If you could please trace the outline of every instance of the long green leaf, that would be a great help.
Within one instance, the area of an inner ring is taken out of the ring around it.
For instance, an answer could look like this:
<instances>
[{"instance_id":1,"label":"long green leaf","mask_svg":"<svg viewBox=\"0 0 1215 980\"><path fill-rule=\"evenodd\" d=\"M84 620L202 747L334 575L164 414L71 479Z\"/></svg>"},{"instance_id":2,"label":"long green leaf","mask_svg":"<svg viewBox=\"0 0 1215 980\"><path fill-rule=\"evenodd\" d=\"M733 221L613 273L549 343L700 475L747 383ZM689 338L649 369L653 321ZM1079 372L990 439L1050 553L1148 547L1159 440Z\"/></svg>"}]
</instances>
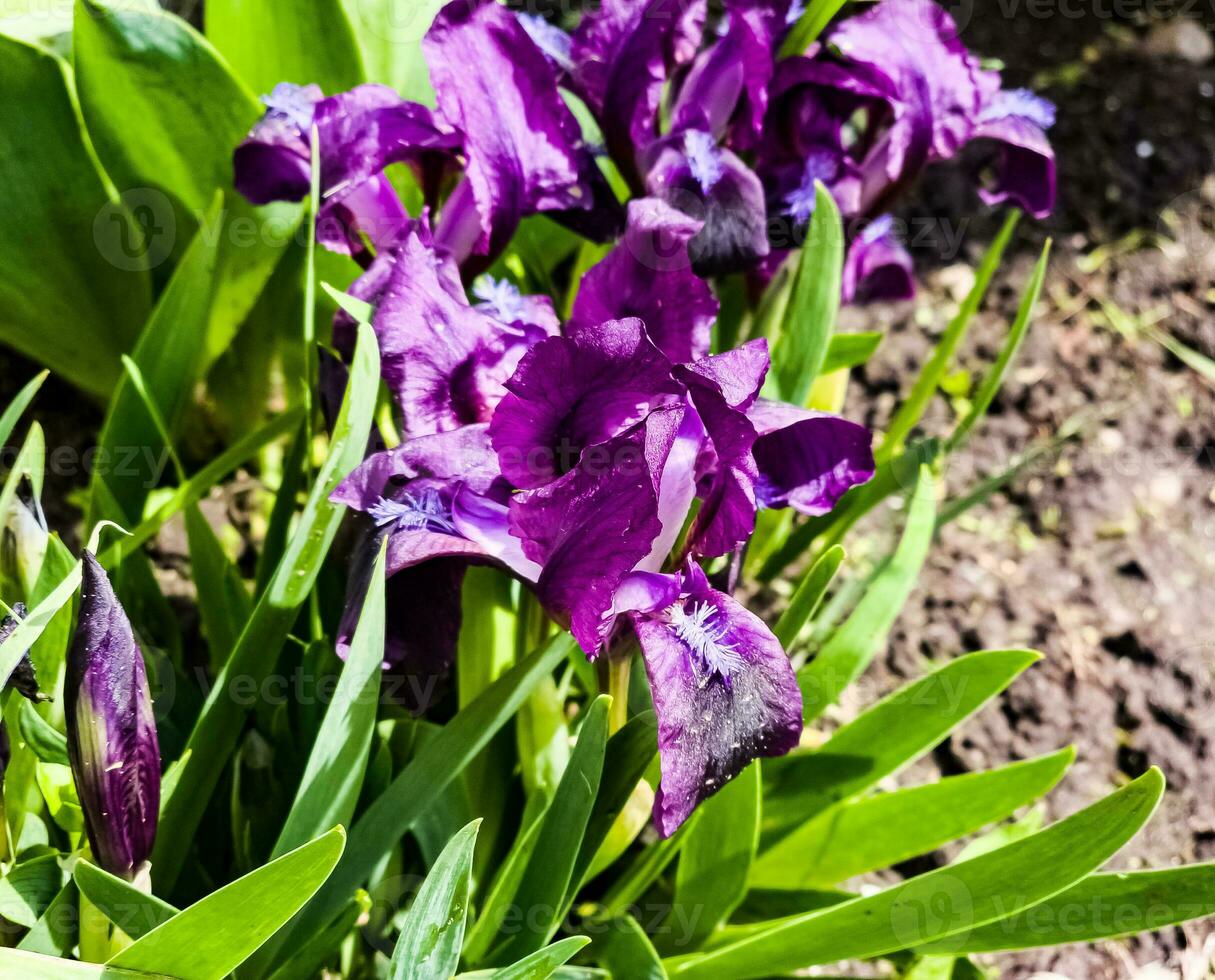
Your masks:
<instances>
[{"instance_id":1,"label":"long green leaf","mask_svg":"<svg viewBox=\"0 0 1215 980\"><path fill-rule=\"evenodd\" d=\"M1030 837L983 856L934 871L873 895L781 922L768 930L706 955L668 963L670 975L688 980L706 980L723 976L745 980L840 960L869 958L961 934L1051 898L1087 876L1121 848L1151 816L1164 790L1164 779L1155 768L1108 797Z\"/></svg>"},{"instance_id":2,"label":"long green leaf","mask_svg":"<svg viewBox=\"0 0 1215 980\"><path fill-rule=\"evenodd\" d=\"M609 697L601 696L592 703L580 728L576 745L546 814L534 852L518 888L515 905L529 911L520 930L490 955L499 962L510 962L535 952L553 937L563 917L565 898L598 791L605 759Z\"/></svg>"},{"instance_id":3,"label":"long green leaf","mask_svg":"<svg viewBox=\"0 0 1215 980\"><path fill-rule=\"evenodd\" d=\"M780 49L780 57L786 57L803 54L818 38L838 11L844 6L845 0L811 0L802 15L790 30Z\"/></svg>"},{"instance_id":4,"label":"long green leaf","mask_svg":"<svg viewBox=\"0 0 1215 980\"><path fill-rule=\"evenodd\" d=\"M574 936L559 941L530 954L512 965L493 971L490 975L491 980L546 980L558 973L559 969L580 950L589 944L590 940L584 936Z\"/></svg>"},{"instance_id":5,"label":"long green leaf","mask_svg":"<svg viewBox=\"0 0 1215 980\"><path fill-rule=\"evenodd\" d=\"M47 854L16 864L0 880L0 915L11 922L27 927L33 927L62 887L62 875L56 855Z\"/></svg>"},{"instance_id":6,"label":"long green leaf","mask_svg":"<svg viewBox=\"0 0 1215 980\"><path fill-rule=\"evenodd\" d=\"M240 965L304 905L329 876L341 856L346 838L342 828L335 828L323 836L216 891L165 922L110 959L107 964L120 968L165 973L195 980L220 980Z\"/></svg>"},{"instance_id":7,"label":"long green leaf","mask_svg":"<svg viewBox=\"0 0 1215 980\"><path fill-rule=\"evenodd\" d=\"M73 869L73 877L82 895L130 938L138 939L178 914L178 910L162 900L141 890L123 879L117 877L81 859Z\"/></svg>"},{"instance_id":8,"label":"long green leaf","mask_svg":"<svg viewBox=\"0 0 1215 980\"><path fill-rule=\"evenodd\" d=\"M780 396L785 400L800 406L806 404L813 384L821 371L830 343L839 306L844 247L843 230L838 209L831 195L822 184L816 182L816 203L806 243L803 247L788 309L772 354L773 370Z\"/></svg>"},{"instance_id":9,"label":"long green leaf","mask_svg":"<svg viewBox=\"0 0 1215 980\"><path fill-rule=\"evenodd\" d=\"M970 954L1036 948L1071 943L1090 943L1158 930L1193 919L1215 915L1215 863L1154 870L1095 874L1047 901L941 943L949 952ZM932 952L933 945L917 951Z\"/></svg>"},{"instance_id":10,"label":"long green leaf","mask_svg":"<svg viewBox=\"0 0 1215 980\"><path fill-rule=\"evenodd\" d=\"M638 922L629 914L610 920L596 920L593 929L587 929L595 932L594 949L600 963L607 967L613 977L627 978L631 980L666 980L666 972L649 938Z\"/></svg>"},{"instance_id":11,"label":"long green leaf","mask_svg":"<svg viewBox=\"0 0 1215 980\"><path fill-rule=\"evenodd\" d=\"M361 58L352 27L339 0L209 0L205 14L207 37L222 53L244 81L256 92L269 93L280 81L300 84L317 83L327 96L348 90L364 81Z\"/></svg>"},{"instance_id":12,"label":"long green leaf","mask_svg":"<svg viewBox=\"0 0 1215 980\"><path fill-rule=\"evenodd\" d=\"M882 332L863 332L859 333L835 334L831 339L820 373L825 375L841 369L856 367L866 362L875 352L884 336Z\"/></svg>"},{"instance_id":13,"label":"long green leaf","mask_svg":"<svg viewBox=\"0 0 1215 980\"><path fill-rule=\"evenodd\" d=\"M171 889L202 814L197 800L208 797L239 738L242 718L250 706L231 696L230 686L236 678L253 678L259 682L271 669L299 608L311 590L345 509L328 500L333 488L361 461L372 420L378 391L379 365L378 345L370 328L361 325L347 391L331 440L329 454L315 482L301 518L282 561L212 689L185 747L189 754L182 765L175 786L162 803L161 827L153 857L162 887Z\"/></svg>"},{"instance_id":14,"label":"long green leaf","mask_svg":"<svg viewBox=\"0 0 1215 980\"><path fill-rule=\"evenodd\" d=\"M1048 239L1033 272L1008 336L995 362L985 376L975 395L968 413L958 424L948 441L947 451L952 452L963 443L975 424L984 416L1002 385L1005 374L1020 348L1029 328L1045 278L1052 243Z\"/></svg>"},{"instance_id":15,"label":"long green leaf","mask_svg":"<svg viewBox=\"0 0 1215 980\"><path fill-rule=\"evenodd\" d=\"M893 626L914 586L927 555L935 527L935 485L931 472L925 467L921 471L908 511L906 526L901 540L889 563L879 572L852 614L831 637L811 662L798 673L798 681L804 697L804 714L807 721L813 720L837 700L846 687L861 675Z\"/></svg>"},{"instance_id":16,"label":"long green leaf","mask_svg":"<svg viewBox=\"0 0 1215 980\"><path fill-rule=\"evenodd\" d=\"M120 376L119 355L130 348L151 307L151 286L142 233L98 166L86 138L64 62L37 47L0 35L0 201L6 219L0 224L0 312L0 339L93 395L106 396ZM49 324L87 325L87 329L50 328Z\"/></svg>"},{"instance_id":17,"label":"long green leaf","mask_svg":"<svg viewBox=\"0 0 1215 980\"><path fill-rule=\"evenodd\" d=\"M765 797L765 829L773 829L804 821L837 802L854 797L904 767L938 744L950 731L994 697L1041 656L1031 650L982 651L957 658L929 674L898 689L840 729L820 748L765 762L765 778L772 783Z\"/></svg>"},{"instance_id":18,"label":"long green leaf","mask_svg":"<svg viewBox=\"0 0 1215 980\"><path fill-rule=\"evenodd\" d=\"M537 684L565 659L574 643L563 634L504 674L430 739L354 824L346 853L333 876L293 929L292 935L306 935L333 917L349 897L416 822L436 796L454 780L512 716Z\"/></svg>"},{"instance_id":19,"label":"long green leaf","mask_svg":"<svg viewBox=\"0 0 1215 980\"><path fill-rule=\"evenodd\" d=\"M750 766L713 797L701 804L703 815L685 843L676 872L674 914L690 924L690 929L676 938L684 951L696 948L731 915L745 895L753 861L758 847L761 811L761 786L759 763Z\"/></svg>"},{"instance_id":20,"label":"long green leaf","mask_svg":"<svg viewBox=\"0 0 1215 980\"><path fill-rule=\"evenodd\" d=\"M272 853L275 857L316 836L326 826L350 824L366 770L376 718L385 645L385 549L377 556L360 617L344 667L311 752L295 800Z\"/></svg>"},{"instance_id":21,"label":"long green leaf","mask_svg":"<svg viewBox=\"0 0 1215 980\"><path fill-rule=\"evenodd\" d=\"M390 980L427 980L431 978L452 976L458 967L468 911L473 856L480 820L463 828L448 844L429 872L409 910L393 953L389 972Z\"/></svg>"},{"instance_id":22,"label":"long green leaf","mask_svg":"<svg viewBox=\"0 0 1215 980\"><path fill-rule=\"evenodd\" d=\"M657 753L657 721L654 711L645 711L634 716L617 732L610 737L606 746L602 780L572 874L564 905L567 910L574 898L574 894L585 882L595 866L595 859Z\"/></svg>"},{"instance_id":23,"label":"long green leaf","mask_svg":"<svg viewBox=\"0 0 1215 980\"><path fill-rule=\"evenodd\" d=\"M163 974L127 970L109 965L87 963L13 949L0 948L0 973L25 980L180 980Z\"/></svg>"},{"instance_id":24,"label":"long green leaf","mask_svg":"<svg viewBox=\"0 0 1215 980\"><path fill-rule=\"evenodd\" d=\"M184 512L191 567L197 591L199 610L213 665L222 665L232 651L251 612L252 602L238 571L226 554L217 536L197 505L190 505Z\"/></svg>"},{"instance_id":25,"label":"long green leaf","mask_svg":"<svg viewBox=\"0 0 1215 980\"><path fill-rule=\"evenodd\" d=\"M0 446L5 446L16 425L35 397L48 376L49 371L42 371L27 383L10 402L0 419Z\"/></svg>"},{"instance_id":26,"label":"long green leaf","mask_svg":"<svg viewBox=\"0 0 1215 980\"><path fill-rule=\"evenodd\" d=\"M518 834L505 858L500 862L491 887L480 904L479 914L466 939L463 955L470 964L479 964L484 960L497 937L499 931L512 907L520 883L535 850L549 802L542 791L529 797L525 806Z\"/></svg>"},{"instance_id":27,"label":"long green leaf","mask_svg":"<svg viewBox=\"0 0 1215 980\"><path fill-rule=\"evenodd\" d=\"M816 613L827 591L845 556L844 548L835 545L824 552L808 570L773 628L774 633L784 649L789 650L805 625Z\"/></svg>"},{"instance_id":28,"label":"long green leaf","mask_svg":"<svg viewBox=\"0 0 1215 980\"><path fill-rule=\"evenodd\" d=\"M884 868L923 854L1005 818L1050 791L1074 761L1074 750L1069 749L990 771L955 776L933 783L870 796L817 815L764 853L756 863L751 881L753 888L826 888L868 871Z\"/></svg>"},{"instance_id":29,"label":"long green leaf","mask_svg":"<svg viewBox=\"0 0 1215 980\"><path fill-rule=\"evenodd\" d=\"M902 450L906 437L920 420L954 358L955 354L988 290L991 281L1001 262L1005 249L1020 218L1020 212L1014 209L1009 213L1000 231L987 250L980 262L973 285L916 379L910 392L899 408L887 429L881 446L875 455L880 462Z\"/></svg>"},{"instance_id":30,"label":"long green leaf","mask_svg":"<svg viewBox=\"0 0 1215 980\"><path fill-rule=\"evenodd\" d=\"M164 439L153 413L157 410L171 430L181 418L200 376L211 295L215 285L218 242L201 233L196 234L156 305L137 342L132 357L147 386L143 393L133 377L124 377L112 399L98 439L98 457L102 464L93 470L93 481L104 481L121 512L107 514L99 509L100 496L92 495L90 524L105 518L135 525L143 515L144 500L160 479L171 449ZM204 220L214 222L219 216L222 199L215 197Z\"/></svg>"}]
</instances>

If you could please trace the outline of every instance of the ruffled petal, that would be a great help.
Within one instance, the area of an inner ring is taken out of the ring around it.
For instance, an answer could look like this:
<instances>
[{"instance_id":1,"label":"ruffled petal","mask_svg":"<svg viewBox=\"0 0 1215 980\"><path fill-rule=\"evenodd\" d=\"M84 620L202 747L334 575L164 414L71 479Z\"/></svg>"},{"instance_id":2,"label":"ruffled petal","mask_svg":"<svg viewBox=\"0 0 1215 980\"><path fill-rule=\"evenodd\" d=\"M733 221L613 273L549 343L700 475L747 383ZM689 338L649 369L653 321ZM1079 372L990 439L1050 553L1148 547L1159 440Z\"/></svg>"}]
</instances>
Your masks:
<instances>
[{"instance_id":1,"label":"ruffled petal","mask_svg":"<svg viewBox=\"0 0 1215 980\"><path fill-rule=\"evenodd\" d=\"M578 327L569 337L555 337L540 342L522 357L513 376L506 383L509 394L501 401L490 424L490 434L504 474L517 488L536 488L573 469L588 448L607 442L641 419L657 406L672 399L676 390L670 378L670 363L648 338L640 320L632 319Z\"/></svg>"},{"instance_id":2,"label":"ruffled petal","mask_svg":"<svg viewBox=\"0 0 1215 980\"><path fill-rule=\"evenodd\" d=\"M588 657L598 656L614 622L613 601L620 582L646 559L663 528L659 513L659 496L663 471L682 422L682 407L656 411L634 427L585 454L577 467L555 482L511 498L511 531L523 541L524 554L544 567L536 587L540 600L553 615L566 623Z\"/></svg>"},{"instance_id":3,"label":"ruffled petal","mask_svg":"<svg viewBox=\"0 0 1215 980\"><path fill-rule=\"evenodd\" d=\"M632 317L641 319L651 340L672 361L685 361L708 354L712 326L720 307L707 283L692 272L688 244L701 228L699 222L653 197L631 201L628 210L628 221L624 237L606 257L584 274L572 312L572 322L585 326Z\"/></svg>"},{"instance_id":4,"label":"ruffled petal","mask_svg":"<svg viewBox=\"0 0 1215 980\"><path fill-rule=\"evenodd\" d=\"M315 104L322 100L324 94L317 85L300 86L284 82L278 84L270 95L263 98L267 111L233 153L235 189L256 206L276 201L300 201L308 195L311 182L310 130Z\"/></svg>"},{"instance_id":5,"label":"ruffled petal","mask_svg":"<svg viewBox=\"0 0 1215 980\"><path fill-rule=\"evenodd\" d=\"M399 250L372 320L381 348L383 377L402 411L405 433L412 436L444 431L488 420L505 392L503 384L514 371L525 350L539 337L530 331L512 329L468 304L454 267L426 245L416 233L411 233Z\"/></svg>"},{"instance_id":6,"label":"ruffled petal","mask_svg":"<svg viewBox=\"0 0 1215 980\"><path fill-rule=\"evenodd\" d=\"M989 205L1010 200L1037 218L1047 217L1053 208L1056 190L1056 169L1054 153L1045 132L1054 124L1055 108L1051 103L1025 90L999 90L981 112L973 137L977 140L989 140L997 144L994 182L989 186L980 188L980 195Z\"/></svg>"},{"instance_id":7,"label":"ruffled petal","mask_svg":"<svg viewBox=\"0 0 1215 980\"><path fill-rule=\"evenodd\" d=\"M893 232L893 223L889 216L884 216L866 226L851 244L843 267L842 284L842 298L845 303L892 302L912 299L915 294L914 266L910 255Z\"/></svg>"},{"instance_id":8,"label":"ruffled petal","mask_svg":"<svg viewBox=\"0 0 1215 980\"><path fill-rule=\"evenodd\" d=\"M674 603L659 610L630 614L641 646L658 721L661 780L654 804L654 818L660 835L670 837L701 802L720 789L756 758L783 755L798 745L802 728L803 698L791 666L775 637L761 620L727 595L701 588L683 593Z\"/></svg>"},{"instance_id":9,"label":"ruffled petal","mask_svg":"<svg viewBox=\"0 0 1215 980\"><path fill-rule=\"evenodd\" d=\"M634 174L633 155L657 136L658 111L664 87L673 69L690 61L699 47L707 10L706 0L603 0L595 10L586 13L574 33L571 54L574 64L572 75L579 93L597 115L609 149L626 174Z\"/></svg>"},{"instance_id":10,"label":"ruffled petal","mask_svg":"<svg viewBox=\"0 0 1215 980\"><path fill-rule=\"evenodd\" d=\"M694 273L706 278L748 269L769 253L765 194L758 177L731 151L719 147L710 133L700 130L688 130L654 142L641 157L648 193L663 200L699 221L702 226L688 244Z\"/></svg>"},{"instance_id":11,"label":"ruffled petal","mask_svg":"<svg viewBox=\"0 0 1215 980\"><path fill-rule=\"evenodd\" d=\"M819 515L829 512L848 489L868 481L874 473L871 433L865 427L841 418L780 403L760 400L747 413L759 434L751 450L760 474L755 493L760 504L772 508L790 506L804 514Z\"/></svg>"},{"instance_id":12,"label":"ruffled petal","mask_svg":"<svg viewBox=\"0 0 1215 980\"><path fill-rule=\"evenodd\" d=\"M591 194L581 185L578 152L581 130L559 93L554 68L511 12L492 0L470 0L446 5L439 13L422 43L441 117L465 135L468 189L479 224L479 233L470 248L479 256L495 255L509 240L522 217L535 212L589 207ZM461 251L453 250L462 263L467 257L465 235L450 236L446 207L437 231L440 244L460 243ZM467 221L467 206L455 217Z\"/></svg>"}]
</instances>

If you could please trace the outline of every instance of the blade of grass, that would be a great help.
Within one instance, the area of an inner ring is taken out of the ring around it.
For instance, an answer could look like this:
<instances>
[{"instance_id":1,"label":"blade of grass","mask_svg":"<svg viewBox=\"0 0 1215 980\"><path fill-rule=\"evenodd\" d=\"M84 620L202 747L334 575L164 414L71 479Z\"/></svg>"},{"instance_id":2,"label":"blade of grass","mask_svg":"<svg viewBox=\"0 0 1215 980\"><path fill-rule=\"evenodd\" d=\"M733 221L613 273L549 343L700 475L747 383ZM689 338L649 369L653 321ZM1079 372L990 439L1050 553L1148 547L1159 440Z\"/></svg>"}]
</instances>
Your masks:
<instances>
[{"instance_id":1,"label":"blade of grass","mask_svg":"<svg viewBox=\"0 0 1215 980\"><path fill-rule=\"evenodd\" d=\"M1044 281L1052 243L1048 239L1036 264L1006 341L993 365L983 379L966 416L960 421L948 440L946 452L951 454L963 443L976 423L986 414L1002 383L1009 366L1019 350L1029 328Z\"/></svg>"},{"instance_id":2,"label":"blade of grass","mask_svg":"<svg viewBox=\"0 0 1215 980\"><path fill-rule=\"evenodd\" d=\"M845 556L844 548L836 544L823 553L805 574L773 629L774 633L786 651L792 647L805 624L814 617L827 591Z\"/></svg>"},{"instance_id":3,"label":"blade of grass","mask_svg":"<svg viewBox=\"0 0 1215 980\"><path fill-rule=\"evenodd\" d=\"M992 279L999 266L1008 243L1019 221L1021 211L1014 209L1008 214L1000 231L987 250L980 262L973 285L954 316L888 427L882 443L875 455L878 462L888 459L902 450L907 436L920 420L937 390L988 291Z\"/></svg>"},{"instance_id":4,"label":"blade of grass","mask_svg":"<svg viewBox=\"0 0 1215 980\"><path fill-rule=\"evenodd\" d=\"M252 678L257 683L269 673L300 608L310 593L345 510L328 499L331 491L362 459L372 421L378 389L379 357L377 340L369 328L361 325L348 387L330 445L329 455L318 475L298 525L275 574L212 689L186 744L190 754L182 767L172 793L162 801L161 826L154 855L162 887L169 891L176 880L202 814L197 800L208 798L240 735L242 719L251 706L232 696L230 688L237 678Z\"/></svg>"},{"instance_id":5,"label":"blade of grass","mask_svg":"<svg viewBox=\"0 0 1215 980\"><path fill-rule=\"evenodd\" d=\"M16 425L35 397L48 376L50 372L45 370L37 375L24 386L10 402L0 419L0 447L5 446Z\"/></svg>"},{"instance_id":6,"label":"blade of grass","mask_svg":"<svg viewBox=\"0 0 1215 980\"><path fill-rule=\"evenodd\" d=\"M803 54L818 38L838 11L844 6L845 0L811 0L803 14L790 31L780 49L779 56L783 58Z\"/></svg>"}]
</instances>

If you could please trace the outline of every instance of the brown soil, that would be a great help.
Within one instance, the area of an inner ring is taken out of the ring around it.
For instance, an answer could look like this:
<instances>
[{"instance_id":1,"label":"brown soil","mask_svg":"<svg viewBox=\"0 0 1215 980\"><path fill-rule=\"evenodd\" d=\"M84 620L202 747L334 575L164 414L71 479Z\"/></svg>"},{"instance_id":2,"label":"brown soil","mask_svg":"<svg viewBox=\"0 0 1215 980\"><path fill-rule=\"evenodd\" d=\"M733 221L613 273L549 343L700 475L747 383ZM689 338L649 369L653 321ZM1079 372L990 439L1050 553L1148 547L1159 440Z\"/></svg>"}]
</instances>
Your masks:
<instances>
[{"instance_id":1,"label":"brown soil","mask_svg":"<svg viewBox=\"0 0 1215 980\"><path fill-rule=\"evenodd\" d=\"M1074 744L1078 763L1047 803L1051 818L1073 812L1154 763L1164 769L1170 789L1152 824L1112 862L1121 868L1215 860L1215 397L1209 382L1132 329L1150 323L1210 357L1215 349L1215 66L1157 54L1145 40L1152 24L1085 18L1005 16L1009 3L976 8L964 34L968 46L1003 60L1011 82L1043 84L1059 106L1059 123L1051 136L1060 158L1060 203L1054 218L1038 226L1023 224L994 301L977 320L961 363L977 377L999 348L1042 237L1054 235L1056 250L1035 325L987 421L948 471L950 495L1007 466L1015 454L1078 418L1091 417L1080 435L944 530L886 652L860 686L859 704L924 671L925 660L977 649L1030 645L1046 658L913 773L909 780L982 769ZM941 248L916 252L926 286L913 307L851 312L857 328L888 324L888 338L850 391L850 412L880 426L968 285L968 272L996 226L988 217L968 224L960 256ZM1072 947L992 961L1008 979L1047 973L1075 980L1152 976L1207 977L1215 948L1210 921L1144 940ZM975 206L960 172L933 174L907 215L933 215L941 242ZM944 432L954 413L942 399L924 427ZM949 857L936 855L907 869L918 872Z\"/></svg>"}]
</instances>

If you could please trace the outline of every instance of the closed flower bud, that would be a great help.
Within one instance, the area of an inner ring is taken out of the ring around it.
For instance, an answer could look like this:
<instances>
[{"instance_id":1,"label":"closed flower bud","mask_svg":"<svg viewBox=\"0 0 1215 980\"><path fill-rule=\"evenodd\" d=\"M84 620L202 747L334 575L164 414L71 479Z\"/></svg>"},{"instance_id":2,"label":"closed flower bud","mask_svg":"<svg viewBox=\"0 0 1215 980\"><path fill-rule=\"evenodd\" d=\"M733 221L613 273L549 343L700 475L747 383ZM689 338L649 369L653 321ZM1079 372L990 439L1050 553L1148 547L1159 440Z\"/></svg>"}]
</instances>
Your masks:
<instances>
[{"instance_id":1,"label":"closed flower bud","mask_svg":"<svg viewBox=\"0 0 1215 980\"><path fill-rule=\"evenodd\" d=\"M129 622L102 567L88 551L83 556L83 577L79 619L67 666L65 702L69 757L94 856L101 867L131 881L140 873L151 852L156 831L160 792L160 755L150 695L142 655Z\"/></svg>"}]
</instances>

